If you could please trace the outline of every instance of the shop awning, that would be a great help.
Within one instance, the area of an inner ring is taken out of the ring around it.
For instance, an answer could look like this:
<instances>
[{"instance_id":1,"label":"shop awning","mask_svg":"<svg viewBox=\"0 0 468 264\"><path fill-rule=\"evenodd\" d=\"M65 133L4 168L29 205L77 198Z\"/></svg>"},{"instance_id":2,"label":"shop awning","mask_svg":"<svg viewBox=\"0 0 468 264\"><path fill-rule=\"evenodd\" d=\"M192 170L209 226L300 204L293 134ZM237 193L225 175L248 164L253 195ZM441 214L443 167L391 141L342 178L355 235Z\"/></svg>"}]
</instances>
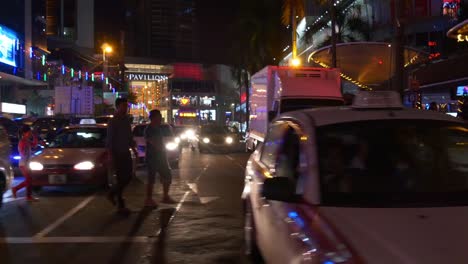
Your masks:
<instances>
[{"instance_id":1,"label":"shop awning","mask_svg":"<svg viewBox=\"0 0 468 264\"><path fill-rule=\"evenodd\" d=\"M2 72L0 72L0 83L10 83L21 84L27 86L47 86L47 83L40 81L34 80L30 80L20 77Z\"/></svg>"},{"instance_id":2,"label":"shop awning","mask_svg":"<svg viewBox=\"0 0 468 264\"><path fill-rule=\"evenodd\" d=\"M349 43L343 43L337 44L337 66L340 68L343 78L361 87L370 86L377 86L390 79L393 74L395 68L392 64L392 48L390 43L376 42L353 42ZM308 58L308 62L312 64L317 64L326 67L330 67L331 63L331 45L312 52ZM414 64L420 63L426 61L428 57L426 53L407 47L404 51L405 67Z\"/></svg>"},{"instance_id":3,"label":"shop awning","mask_svg":"<svg viewBox=\"0 0 468 264\"><path fill-rule=\"evenodd\" d=\"M452 28L447 32L447 37L451 38L456 39L460 42L468 42L468 19L458 24Z\"/></svg>"}]
</instances>

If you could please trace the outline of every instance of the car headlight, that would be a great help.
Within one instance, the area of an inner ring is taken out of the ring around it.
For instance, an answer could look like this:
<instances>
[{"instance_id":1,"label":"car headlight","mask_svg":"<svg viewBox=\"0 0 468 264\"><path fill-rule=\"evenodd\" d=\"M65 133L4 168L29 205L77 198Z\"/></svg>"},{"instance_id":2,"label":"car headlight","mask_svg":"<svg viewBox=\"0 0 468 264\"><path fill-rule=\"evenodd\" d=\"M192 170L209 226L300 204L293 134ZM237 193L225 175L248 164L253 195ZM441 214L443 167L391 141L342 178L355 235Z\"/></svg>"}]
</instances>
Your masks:
<instances>
[{"instance_id":1,"label":"car headlight","mask_svg":"<svg viewBox=\"0 0 468 264\"><path fill-rule=\"evenodd\" d=\"M175 138L175 143L180 143L180 140L182 140L178 137Z\"/></svg>"},{"instance_id":2,"label":"car headlight","mask_svg":"<svg viewBox=\"0 0 468 264\"><path fill-rule=\"evenodd\" d=\"M35 171L39 171L43 170L44 166L41 163L37 162L30 162L29 165L30 170Z\"/></svg>"},{"instance_id":3,"label":"car headlight","mask_svg":"<svg viewBox=\"0 0 468 264\"><path fill-rule=\"evenodd\" d=\"M74 168L76 170L92 170L94 167L95 166L93 162L89 161L83 161L85 162L81 162L75 165Z\"/></svg>"},{"instance_id":4,"label":"car headlight","mask_svg":"<svg viewBox=\"0 0 468 264\"><path fill-rule=\"evenodd\" d=\"M177 149L178 145L176 142L171 142L166 144L166 149L170 151L172 151L176 149Z\"/></svg>"},{"instance_id":5,"label":"car headlight","mask_svg":"<svg viewBox=\"0 0 468 264\"><path fill-rule=\"evenodd\" d=\"M206 137L204 138L203 139L204 144L205 143L209 143L210 141L210 139Z\"/></svg>"},{"instance_id":6,"label":"car headlight","mask_svg":"<svg viewBox=\"0 0 468 264\"><path fill-rule=\"evenodd\" d=\"M232 144L233 142L233 138L231 137L226 137L225 142L228 144Z\"/></svg>"},{"instance_id":7,"label":"car headlight","mask_svg":"<svg viewBox=\"0 0 468 264\"><path fill-rule=\"evenodd\" d=\"M187 139L187 135L184 133L180 135L180 138L183 140Z\"/></svg>"},{"instance_id":8,"label":"car headlight","mask_svg":"<svg viewBox=\"0 0 468 264\"><path fill-rule=\"evenodd\" d=\"M192 130L187 130L185 133L186 137L189 139L194 139L195 137L195 132Z\"/></svg>"}]
</instances>

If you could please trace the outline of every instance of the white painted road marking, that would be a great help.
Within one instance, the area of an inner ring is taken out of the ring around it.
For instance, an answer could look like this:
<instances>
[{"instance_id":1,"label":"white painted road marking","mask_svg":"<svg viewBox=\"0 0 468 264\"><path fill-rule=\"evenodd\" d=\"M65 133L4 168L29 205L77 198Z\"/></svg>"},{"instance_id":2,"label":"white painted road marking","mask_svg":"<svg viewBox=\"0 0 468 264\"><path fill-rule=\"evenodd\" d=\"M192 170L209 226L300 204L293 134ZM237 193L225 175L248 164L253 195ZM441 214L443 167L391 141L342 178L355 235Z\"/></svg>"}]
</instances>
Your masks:
<instances>
[{"instance_id":1,"label":"white painted road marking","mask_svg":"<svg viewBox=\"0 0 468 264\"><path fill-rule=\"evenodd\" d=\"M56 228L62 224L68 219L82 209L91 201L96 197L96 195L92 195L84 200L75 207L70 210L64 215L35 235L33 238L42 238L44 237L51 232Z\"/></svg>"},{"instance_id":2,"label":"white painted road marking","mask_svg":"<svg viewBox=\"0 0 468 264\"><path fill-rule=\"evenodd\" d=\"M206 204L219 199L221 197L215 196L208 196L204 197L199 197L200 201L202 204Z\"/></svg>"}]
</instances>

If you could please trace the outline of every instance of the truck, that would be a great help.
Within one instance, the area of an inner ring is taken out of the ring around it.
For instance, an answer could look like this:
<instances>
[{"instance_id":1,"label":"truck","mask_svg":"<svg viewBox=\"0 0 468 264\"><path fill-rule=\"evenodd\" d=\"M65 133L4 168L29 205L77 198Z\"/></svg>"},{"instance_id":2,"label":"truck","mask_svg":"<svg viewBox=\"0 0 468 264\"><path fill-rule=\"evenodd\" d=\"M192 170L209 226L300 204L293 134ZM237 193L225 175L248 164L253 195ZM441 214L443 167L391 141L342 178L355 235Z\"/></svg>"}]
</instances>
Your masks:
<instances>
[{"instance_id":1,"label":"truck","mask_svg":"<svg viewBox=\"0 0 468 264\"><path fill-rule=\"evenodd\" d=\"M249 130L246 136L246 151L250 152L254 150L259 143L263 142L268 128L268 124L278 115L285 112L309 108L344 105L344 101L341 89L340 69L332 68L300 67L281 66L267 66L251 76L251 82L249 102L250 116L249 121Z\"/></svg>"}]
</instances>

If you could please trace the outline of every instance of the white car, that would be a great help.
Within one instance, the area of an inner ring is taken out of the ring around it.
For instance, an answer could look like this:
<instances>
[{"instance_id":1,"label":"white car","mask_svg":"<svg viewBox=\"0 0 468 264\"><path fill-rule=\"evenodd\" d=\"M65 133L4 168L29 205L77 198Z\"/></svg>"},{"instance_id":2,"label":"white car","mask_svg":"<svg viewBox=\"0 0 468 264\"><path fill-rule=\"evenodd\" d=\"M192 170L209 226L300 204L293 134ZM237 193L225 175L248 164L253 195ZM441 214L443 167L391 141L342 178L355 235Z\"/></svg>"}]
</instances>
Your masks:
<instances>
[{"instance_id":1,"label":"white car","mask_svg":"<svg viewBox=\"0 0 468 264\"><path fill-rule=\"evenodd\" d=\"M242 195L245 206L245 240L248 253L269 263L426 263L467 263L468 253L465 246L468 242L468 127L461 119L436 112L403 108L398 94L391 92L363 92L357 95L352 106L304 110L283 114L271 123L264 143L251 155L246 168L245 187Z\"/></svg>"},{"instance_id":2,"label":"white car","mask_svg":"<svg viewBox=\"0 0 468 264\"><path fill-rule=\"evenodd\" d=\"M165 144L168 161L172 168L178 168L178 165L182 148L179 143L180 143L180 138L175 135L172 128L169 124L162 124L161 127L163 135L163 143ZM144 132L148 124L140 124L133 127L133 135L137 146L138 158L139 163L145 163L146 145L146 141L144 137Z\"/></svg>"},{"instance_id":3,"label":"white car","mask_svg":"<svg viewBox=\"0 0 468 264\"><path fill-rule=\"evenodd\" d=\"M0 126L0 208L3 203L3 195L8 189L9 191L14 176L13 171L10 160L11 147L7 131L3 126Z\"/></svg>"}]
</instances>

